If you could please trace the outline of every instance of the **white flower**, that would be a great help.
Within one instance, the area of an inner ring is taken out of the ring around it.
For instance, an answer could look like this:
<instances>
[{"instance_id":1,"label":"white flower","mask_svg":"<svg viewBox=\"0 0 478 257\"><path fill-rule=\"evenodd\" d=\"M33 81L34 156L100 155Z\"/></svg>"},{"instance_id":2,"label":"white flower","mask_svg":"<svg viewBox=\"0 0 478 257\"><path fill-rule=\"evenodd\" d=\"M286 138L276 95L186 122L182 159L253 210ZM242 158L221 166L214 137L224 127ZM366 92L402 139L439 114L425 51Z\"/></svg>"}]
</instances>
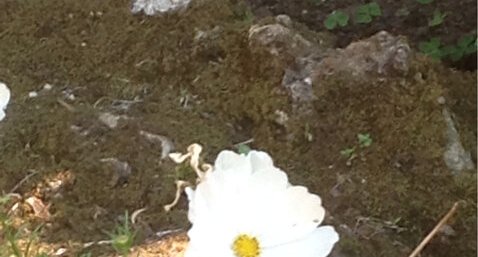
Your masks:
<instances>
[{"instance_id":1,"label":"white flower","mask_svg":"<svg viewBox=\"0 0 478 257\"><path fill-rule=\"evenodd\" d=\"M7 106L9 102L11 95L9 88L4 83L0 82L0 121L4 119L6 115L5 112Z\"/></svg>"},{"instance_id":2,"label":"white flower","mask_svg":"<svg viewBox=\"0 0 478 257\"><path fill-rule=\"evenodd\" d=\"M323 220L325 211L321 204L321 199L316 195L309 193L306 187L290 185L286 174L274 166L272 160L266 152L251 151L246 155L240 155L230 151L222 151L219 155L212 171L207 172L194 191L188 187L187 192L189 200L189 219L193 224L188 233L190 241L184 257L323 257L328 255L338 240L338 235L332 226L319 226Z\"/></svg>"}]
</instances>

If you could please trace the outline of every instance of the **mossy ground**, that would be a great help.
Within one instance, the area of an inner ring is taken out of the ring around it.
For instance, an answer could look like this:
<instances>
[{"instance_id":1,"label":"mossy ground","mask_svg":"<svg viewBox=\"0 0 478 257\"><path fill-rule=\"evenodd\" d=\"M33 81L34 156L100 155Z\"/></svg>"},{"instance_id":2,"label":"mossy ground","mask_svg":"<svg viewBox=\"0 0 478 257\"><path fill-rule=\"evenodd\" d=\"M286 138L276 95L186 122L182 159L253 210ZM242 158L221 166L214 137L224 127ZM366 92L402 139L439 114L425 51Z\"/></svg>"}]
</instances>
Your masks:
<instances>
[{"instance_id":1,"label":"mossy ground","mask_svg":"<svg viewBox=\"0 0 478 257\"><path fill-rule=\"evenodd\" d=\"M281 168L287 171L293 184L302 184L321 196L330 215L326 222L336 225L341 235L339 250L347 256L405 256L426 234L455 201L463 201L451 224L457 235L436 238L424 252L422 256L474 256L476 252L476 173L468 173L456 178L447 170L441 156L445 142L441 135L444 125L437 97L446 96L460 123L464 144L476 154L476 73L453 72L427 60L419 60L413 64L408 76L376 81L357 81L346 77L326 79L316 93L320 99L314 102L312 119L297 122L287 129L274 123L274 112L279 109L293 115L287 95L280 87L285 63L274 63L265 52L248 50L247 31L252 21L250 14L241 4L222 1L194 1L189 9L178 13L155 17L132 15L128 9L129 1L0 1L0 79L8 84L13 94L6 118L1 124L0 189L7 193L32 170L39 171L16 191L25 196L36 195L51 205L52 218L41 232L41 242L69 247L76 252L84 242L105 239L125 210L130 212L145 207L149 208L141 215L142 227L137 242L139 246L151 232L173 228L188 228L185 199L168 214L161 208L174 197L175 166L167 160L160 161L161 148L140 136L139 131L144 130L171 138L179 151L195 141L205 146L205 159L211 163L218 152L253 137L253 147L269 152ZM125 185L111 186L112 169L99 160L110 156L128 162L132 167L132 174ZM72 173L75 181L59 195L49 195L40 189L51 178L64 171ZM372 146L356 150L358 156L349 167L339 151L356 145L357 133L370 133L373 140ZM102 110L127 115L114 130L98 122L98 115ZM114 99L130 100L141 99L127 110L113 109ZM199 31L213 31L217 25L217 35L198 41L194 39ZM112 250L107 247L92 248L93 256L107 256ZM63 90L73 90L75 101L65 100ZM41 91L37 98L27 98L28 91ZM40 90L46 82L54 86L50 92ZM58 98L74 108L70 109L59 103ZM314 139L299 136L302 132L312 135ZM421 73L424 81L414 78ZM189 98L187 106L180 100Z\"/></svg>"}]
</instances>

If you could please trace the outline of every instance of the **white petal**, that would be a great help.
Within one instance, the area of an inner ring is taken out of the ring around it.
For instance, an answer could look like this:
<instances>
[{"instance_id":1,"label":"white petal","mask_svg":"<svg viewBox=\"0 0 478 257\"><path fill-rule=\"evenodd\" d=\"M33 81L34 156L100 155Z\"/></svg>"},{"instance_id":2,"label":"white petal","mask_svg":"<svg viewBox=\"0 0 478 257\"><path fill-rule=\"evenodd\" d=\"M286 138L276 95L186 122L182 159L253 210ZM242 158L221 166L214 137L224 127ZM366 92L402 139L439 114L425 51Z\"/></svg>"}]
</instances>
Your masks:
<instances>
[{"instance_id":1,"label":"white petal","mask_svg":"<svg viewBox=\"0 0 478 257\"><path fill-rule=\"evenodd\" d=\"M252 176L249 182L248 186L251 187L251 190L256 190L258 195L259 194L265 191L282 190L286 189L288 186L288 179L286 173L277 168L273 166L273 162L269 155L263 152L251 151L248 156L247 156L251 163L252 169Z\"/></svg>"},{"instance_id":2,"label":"white petal","mask_svg":"<svg viewBox=\"0 0 478 257\"><path fill-rule=\"evenodd\" d=\"M286 198L284 201L289 205L288 210L289 217L290 222L294 223L311 222L311 221L316 222L318 226L322 221L324 217L325 213L324 209L321 205L321 200L319 196L314 194L311 194L306 187L300 186L292 186L286 189Z\"/></svg>"},{"instance_id":3,"label":"white petal","mask_svg":"<svg viewBox=\"0 0 478 257\"><path fill-rule=\"evenodd\" d=\"M308 223L304 223L295 225L284 226L284 224L278 224L273 228L269 227L268 229L263 229L263 233L259 237L264 247L274 247L290 243L296 241L301 240L307 237L314 232L317 228L317 224L311 222Z\"/></svg>"},{"instance_id":4,"label":"white petal","mask_svg":"<svg viewBox=\"0 0 478 257\"><path fill-rule=\"evenodd\" d=\"M253 173L250 178L248 186L249 190L254 190L256 194L267 193L278 193L275 191L282 191L286 190L289 185L287 175L279 169L270 169L268 170L264 170Z\"/></svg>"},{"instance_id":5,"label":"white petal","mask_svg":"<svg viewBox=\"0 0 478 257\"><path fill-rule=\"evenodd\" d=\"M309 193L305 187L299 186L290 186L285 190L270 197L270 202L264 207L256 207L262 210L259 217L264 224L257 224L258 220L251 221L258 229L258 233L263 239L264 243L268 246L273 246L289 242L303 238L313 232L321 223L325 214L325 210L321 205L321 199L316 195Z\"/></svg>"},{"instance_id":6,"label":"white petal","mask_svg":"<svg viewBox=\"0 0 478 257\"><path fill-rule=\"evenodd\" d=\"M231 247L232 242L237 235L234 228L230 228L227 223L224 223L224 220L219 220L211 218L207 220L209 221L203 220L199 223L194 224L188 232L188 236L190 241L187 247L186 256L197 257L234 257Z\"/></svg>"},{"instance_id":7,"label":"white petal","mask_svg":"<svg viewBox=\"0 0 478 257\"><path fill-rule=\"evenodd\" d=\"M256 170L260 170L274 168L272 159L271 158L268 154L264 152L256 151L253 150L248 153L247 157L251 163L253 169Z\"/></svg>"},{"instance_id":8,"label":"white petal","mask_svg":"<svg viewBox=\"0 0 478 257\"><path fill-rule=\"evenodd\" d=\"M6 108L10 100L11 94L9 89L4 83L0 82L0 121L4 119L6 115L4 110L6 110Z\"/></svg>"},{"instance_id":9,"label":"white petal","mask_svg":"<svg viewBox=\"0 0 478 257\"><path fill-rule=\"evenodd\" d=\"M233 253L230 251L221 251L218 249L214 247L210 248L200 245L193 245L189 244L186 249L184 255L184 257L235 257Z\"/></svg>"},{"instance_id":10,"label":"white petal","mask_svg":"<svg viewBox=\"0 0 478 257\"><path fill-rule=\"evenodd\" d=\"M271 248L267 248L263 250L261 257L288 257L292 256L309 257L324 257L328 255L331 251L334 245L338 241L339 237L332 226L323 226L316 229L315 231L305 238L301 240Z\"/></svg>"},{"instance_id":11,"label":"white petal","mask_svg":"<svg viewBox=\"0 0 478 257\"><path fill-rule=\"evenodd\" d=\"M240 155L232 151L226 150L220 152L216 160L214 165L215 169L222 170L226 170L234 168L239 168L243 166L247 163L245 160L245 156L241 155Z\"/></svg>"},{"instance_id":12,"label":"white petal","mask_svg":"<svg viewBox=\"0 0 478 257\"><path fill-rule=\"evenodd\" d=\"M191 201L194 197L195 192L193 188L192 190L192 188L188 186L188 187L185 188L185 192L189 201Z\"/></svg>"},{"instance_id":13,"label":"white petal","mask_svg":"<svg viewBox=\"0 0 478 257\"><path fill-rule=\"evenodd\" d=\"M240 211L242 207L240 190L244 188L234 184L236 183L231 175L227 175L225 171L217 171L219 172L214 172L210 175L202 182L197 185L194 195L190 200L189 206L191 214L190 221L194 223L198 220L206 219L212 216L224 217L228 217L231 221L242 214ZM234 171L230 171L231 174Z\"/></svg>"},{"instance_id":14,"label":"white petal","mask_svg":"<svg viewBox=\"0 0 478 257\"><path fill-rule=\"evenodd\" d=\"M194 202L195 196L195 191L190 187L186 187L185 190L189 203L188 209L188 218L192 224L194 221L196 216L195 211L196 207L195 205L197 204L195 200Z\"/></svg>"}]
</instances>

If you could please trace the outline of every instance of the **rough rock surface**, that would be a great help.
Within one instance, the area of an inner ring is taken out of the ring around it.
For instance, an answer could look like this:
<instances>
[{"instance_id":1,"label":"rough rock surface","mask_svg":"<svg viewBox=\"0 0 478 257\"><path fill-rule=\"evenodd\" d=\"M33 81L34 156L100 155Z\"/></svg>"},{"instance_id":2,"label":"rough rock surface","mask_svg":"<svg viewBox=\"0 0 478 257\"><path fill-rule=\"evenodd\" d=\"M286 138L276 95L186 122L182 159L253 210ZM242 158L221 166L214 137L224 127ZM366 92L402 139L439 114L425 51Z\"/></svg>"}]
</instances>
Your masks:
<instances>
[{"instance_id":1,"label":"rough rock surface","mask_svg":"<svg viewBox=\"0 0 478 257\"><path fill-rule=\"evenodd\" d=\"M457 130L451 115L447 108L444 108L442 112L447 127L446 131L446 135L447 143L445 151L443 155L444 160L449 169L450 169L456 174L463 171L468 170L474 170L475 168L473 161L472 161L470 152L465 150L461 142L459 133Z\"/></svg>"},{"instance_id":2,"label":"rough rock surface","mask_svg":"<svg viewBox=\"0 0 478 257\"><path fill-rule=\"evenodd\" d=\"M409 68L411 51L409 45L403 37L398 36L394 36L385 31L381 31L369 38L356 42L352 43L344 49L339 49L329 52L325 58L321 60L315 72L316 76L330 75L335 73L346 72L355 76L365 76L370 74L385 75L403 74L407 72Z\"/></svg>"},{"instance_id":3,"label":"rough rock surface","mask_svg":"<svg viewBox=\"0 0 478 257\"><path fill-rule=\"evenodd\" d=\"M295 29L287 16L280 15L275 18L276 23L263 25L253 25L249 31L249 42L251 47L261 46L266 48L275 58L292 59L292 63L285 71L282 84L289 92L294 102L304 103L316 99L312 89L314 84L318 84L321 77L344 72L357 77L381 75L386 76L408 73L411 57L411 51L409 45L403 37L392 35L385 31L380 32L367 39L352 43L344 49L325 49L312 42Z\"/></svg>"}]
</instances>

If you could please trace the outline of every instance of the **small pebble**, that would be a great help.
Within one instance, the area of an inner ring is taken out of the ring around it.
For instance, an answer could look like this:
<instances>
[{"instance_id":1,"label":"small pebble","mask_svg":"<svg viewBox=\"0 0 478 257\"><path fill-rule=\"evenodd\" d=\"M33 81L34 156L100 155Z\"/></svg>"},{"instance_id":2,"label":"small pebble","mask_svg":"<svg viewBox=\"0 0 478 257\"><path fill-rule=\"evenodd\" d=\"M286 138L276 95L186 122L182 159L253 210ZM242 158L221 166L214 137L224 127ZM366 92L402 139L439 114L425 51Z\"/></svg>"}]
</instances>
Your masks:
<instances>
[{"instance_id":1,"label":"small pebble","mask_svg":"<svg viewBox=\"0 0 478 257\"><path fill-rule=\"evenodd\" d=\"M31 98L35 98L39 95L38 94L36 91L32 91L28 93L28 97Z\"/></svg>"},{"instance_id":2,"label":"small pebble","mask_svg":"<svg viewBox=\"0 0 478 257\"><path fill-rule=\"evenodd\" d=\"M277 22L285 26L290 27L292 26L292 21L290 17L284 14L279 14L281 15L277 15L275 19L276 19Z\"/></svg>"},{"instance_id":3,"label":"small pebble","mask_svg":"<svg viewBox=\"0 0 478 257\"><path fill-rule=\"evenodd\" d=\"M68 94L66 97L68 100L73 101L75 100L75 95L73 94Z\"/></svg>"},{"instance_id":4,"label":"small pebble","mask_svg":"<svg viewBox=\"0 0 478 257\"><path fill-rule=\"evenodd\" d=\"M446 103L446 99L442 96L441 96L437 98L437 102L441 105L444 105Z\"/></svg>"},{"instance_id":5,"label":"small pebble","mask_svg":"<svg viewBox=\"0 0 478 257\"><path fill-rule=\"evenodd\" d=\"M48 91L52 89L53 86L51 84L47 83L43 86L43 89Z\"/></svg>"},{"instance_id":6,"label":"small pebble","mask_svg":"<svg viewBox=\"0 0 478 257\"><path fill-rule=\"evenodd\" d=\"M312 79L310 77L306 77L303 81L308 85L312 85Z\"/></svg>"}]
</instances>

